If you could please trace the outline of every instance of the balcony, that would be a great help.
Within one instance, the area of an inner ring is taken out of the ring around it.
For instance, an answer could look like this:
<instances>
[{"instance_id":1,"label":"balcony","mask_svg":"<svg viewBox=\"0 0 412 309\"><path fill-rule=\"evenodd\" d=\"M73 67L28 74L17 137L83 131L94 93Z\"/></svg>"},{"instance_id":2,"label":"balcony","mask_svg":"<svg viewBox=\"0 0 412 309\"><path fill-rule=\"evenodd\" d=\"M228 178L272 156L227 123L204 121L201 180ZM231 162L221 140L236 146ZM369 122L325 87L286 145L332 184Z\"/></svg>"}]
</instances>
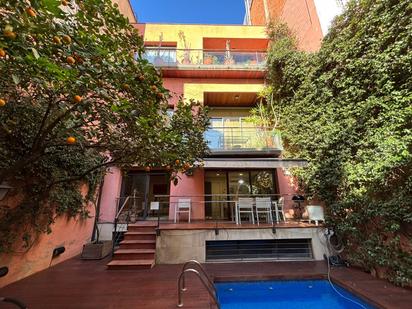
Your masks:
<instances>
[{"instance_id":1,"label":"balcony","mask_svg":"<svg viewBox=\"0 0 412 309\"><path fill-rule=\"evenodd\" d=\"M214 50L193 49L159 48L151 47L146 47L144 58L171 76L184 76L185 72L194 70L198 72L207 71L209 75L211 71L215 72L222 71L226 73L230 72L228 78L235 77L242 72L248 74L247 78L261 78L265 70L267 53L263 51ZM179 75L178 71L183 72L183 75ZM204 75L197 74L199 77ZM205 76L208 77L215 77L215 76Z\"/></svg>"},{"instance_id":2,"label":"balcony","mask_svg":"<svg viewBox=\"0 0 412 309\"><path fill-rule=\"evenodd\" d=\"M260 155L264 154L273 155L279 155L283 148L281 140L280 133L270 128L244 127L213 127L205 132L205 139L212 155Z\"/></svg>"}]
</instances>

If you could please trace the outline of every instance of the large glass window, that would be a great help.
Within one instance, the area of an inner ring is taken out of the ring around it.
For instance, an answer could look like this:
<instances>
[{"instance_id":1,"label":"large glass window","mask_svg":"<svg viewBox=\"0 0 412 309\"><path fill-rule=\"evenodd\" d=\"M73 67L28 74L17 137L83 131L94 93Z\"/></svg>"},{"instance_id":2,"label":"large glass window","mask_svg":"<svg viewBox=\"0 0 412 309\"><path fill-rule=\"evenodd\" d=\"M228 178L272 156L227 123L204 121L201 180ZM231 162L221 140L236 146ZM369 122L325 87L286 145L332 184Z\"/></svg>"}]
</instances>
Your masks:
<instances>
[{"instance_id":1,"label":"large glass window","mask_svg":"<svg viewBox=\"0 0 412 309\"><path fill-rule=\"evenodd\" d=\"M277 193L277 189L274 181L276 170L214 170L205 172L205 210L206 218L215 219L229 220L234 218L234 205L239 197L252 197L256 195L272 195Z\"/></svg>"}]
</instances>

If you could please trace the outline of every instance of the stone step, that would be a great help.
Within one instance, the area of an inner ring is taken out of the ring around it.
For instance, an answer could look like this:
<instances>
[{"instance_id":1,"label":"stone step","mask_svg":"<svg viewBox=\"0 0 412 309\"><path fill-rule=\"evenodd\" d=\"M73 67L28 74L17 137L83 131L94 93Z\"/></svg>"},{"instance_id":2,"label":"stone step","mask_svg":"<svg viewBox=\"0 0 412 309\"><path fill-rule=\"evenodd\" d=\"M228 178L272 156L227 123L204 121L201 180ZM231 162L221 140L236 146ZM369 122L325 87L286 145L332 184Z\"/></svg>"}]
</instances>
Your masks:
<instances>
[{"instance_id":1,"label":"stone step","mask_svg":"<svg viewBox=\"0 0 412 309\"><path fill-rule=\"evenodd\" d=\"M155 249L156 247L156 241L154 240L122 240L124 241L120 242L120 249Z\"/></svg>"},{"instance_id":2,"label":"stone step","mask_svg":"<svg viewBox=\"0 0 412 309\"><path fill-rule=\"evenodd\" d=\"M156 227L146 226L128 226L128 232L154 232L156 231Z\"/></svg>"},{"instance_id":3,"label":"stone step","mask_svg":"<svg viewBox=\"0 0 412 309\"><path fill-rule=\"evenodd\" d=\"M140 232L126 232L124 235L124 240L156 240L156 232L154 231L142 231Z\"/></svg>"},{"instance_id":4,"label":"stone step","mask_svg":"<svg viewBox=\"0 0 412 309\"><path fill-rule=\"evenodd\" d=\"M155 260L154 259L150 260L145 259L141 260L113 260L107 264L107 268L110 270L133 270L150 269L154 266L155 262Z\"/></svg>"},{"instance_id":5,"label":"stone step","mask_svg":"<svg viewBox=\"0 0 412 309\"><path fill-rule=\"evenodd\" d=\"M114 252L114 255L113 260L152 260L155 258L155 254L156 250L154 249L119 249Z\"/></svg>"},{"instance_id":6,"label":"stone step","mask_svg":"<svg viewBox=\"0 0 412 309\"><path fill-rule=\"evenodd\" d=\"M128 224L128 227L157 227L157 221L146 221L144 222L136 223L132 223Z\"/></svg>"}]
</instances>

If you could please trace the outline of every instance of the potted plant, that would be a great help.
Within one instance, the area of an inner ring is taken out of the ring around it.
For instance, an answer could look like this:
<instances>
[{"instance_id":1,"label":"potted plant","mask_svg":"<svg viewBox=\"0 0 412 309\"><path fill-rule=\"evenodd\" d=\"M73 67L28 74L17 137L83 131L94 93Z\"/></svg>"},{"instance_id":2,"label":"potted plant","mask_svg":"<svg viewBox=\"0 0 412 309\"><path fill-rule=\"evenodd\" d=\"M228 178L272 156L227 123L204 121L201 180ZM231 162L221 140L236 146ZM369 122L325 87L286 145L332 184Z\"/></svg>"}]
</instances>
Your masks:
<instances>
[{"instance_id":1,"label":"potted plant","mask_svg":"<svg viewBox=\"0 0 412 309\"><path fill-rule=\"evenodd\" d=\"M213 56L209 55L205 55L203 62L203 64L209 65L213 64L214 60L213 61Z\"/></svg>"},{"instance_id":2,"label":"potted plant","mask_svg":"<svg viewBox=\"0 0 412 309\"><path fill-rule=\"evenodd\" d=\"M191 64L190 48L190 44L187 43L185 36L183 31L179 31L178 35L180 39L181 43L181 46L182 44L184 48L183 55L182 64Z\"/></svg>"}]
</instances>

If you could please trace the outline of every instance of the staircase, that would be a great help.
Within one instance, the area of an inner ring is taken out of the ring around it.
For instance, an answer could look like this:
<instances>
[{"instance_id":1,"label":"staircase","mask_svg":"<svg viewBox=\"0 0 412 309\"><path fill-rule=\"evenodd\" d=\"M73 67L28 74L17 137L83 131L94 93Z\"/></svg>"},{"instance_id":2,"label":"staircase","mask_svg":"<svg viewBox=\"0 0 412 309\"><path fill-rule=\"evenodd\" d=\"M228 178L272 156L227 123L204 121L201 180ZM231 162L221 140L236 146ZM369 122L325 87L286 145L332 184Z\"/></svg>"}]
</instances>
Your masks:
<instances>
[{"instance_id":1,"label":"staircase","mask_svg":"<svg viewBox=\"0 0 412 309\"><path fill-rule=\"evenodd\" d=\"M120 246L114 253L112 261L107 264L108 270L124 270L149 269L153 267L155 263L156 239L156 228L157 224L154 222L143 222L138 224L129 224L127 231L124 235L124 240L120 242Z\"/></svg>"}]
</instances>

